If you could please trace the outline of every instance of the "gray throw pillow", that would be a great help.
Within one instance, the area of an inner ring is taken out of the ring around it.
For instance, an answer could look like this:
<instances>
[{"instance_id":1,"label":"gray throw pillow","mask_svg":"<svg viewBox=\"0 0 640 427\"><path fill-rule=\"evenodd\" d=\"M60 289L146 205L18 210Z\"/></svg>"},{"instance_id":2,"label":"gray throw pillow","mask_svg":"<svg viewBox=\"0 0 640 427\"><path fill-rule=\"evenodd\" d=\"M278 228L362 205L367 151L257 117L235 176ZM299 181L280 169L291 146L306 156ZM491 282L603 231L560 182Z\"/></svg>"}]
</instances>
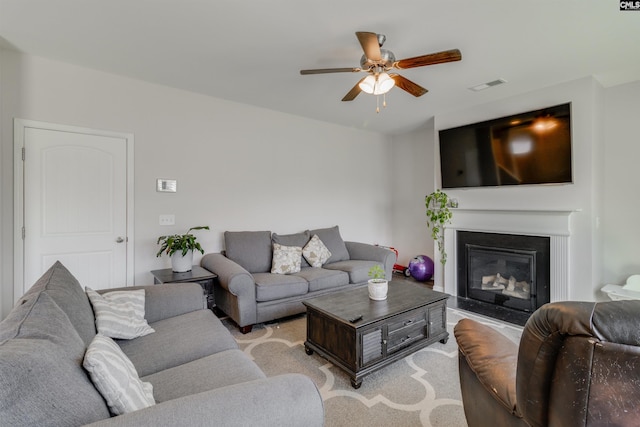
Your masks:
<instances>
[{"instance_id":1,"label":"gray throw pillow","mask_svg":"<svg viewBox=\"0 0 640 427\"><path fill-rule=\"evenodd\" d=\"M227 231L224 233L226 256L244 268L250 273L257 273L270 272L272 264L272 252L271 231L247 231L235 232Z\"/></svg>"},{"instance_id":2,"label":"gray throw pillow","mask_svg":"<svg viewBox=\"0 0 640 427\"><path fill-rule=\"evenodd\" d=\"M310 235L317 235L331 253L331 257L327 260L326 264L328 264L339 261L345 261L350 259L349 253L339 231L339 227L337 225L330 228L311 230Z\"/></svg>"}]
</instances>

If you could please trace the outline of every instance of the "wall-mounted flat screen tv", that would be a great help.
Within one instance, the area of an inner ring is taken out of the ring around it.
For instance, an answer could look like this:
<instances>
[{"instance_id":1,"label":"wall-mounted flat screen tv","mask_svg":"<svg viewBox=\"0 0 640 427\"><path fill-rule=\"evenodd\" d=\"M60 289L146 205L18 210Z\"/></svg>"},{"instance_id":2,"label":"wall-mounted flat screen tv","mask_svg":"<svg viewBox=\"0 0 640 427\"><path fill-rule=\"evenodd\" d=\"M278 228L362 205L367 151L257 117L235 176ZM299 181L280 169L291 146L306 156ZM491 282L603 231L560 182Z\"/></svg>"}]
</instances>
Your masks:
<instances>
[{"instance_id":1,"label":"wall-mounted flat screen tv","mask_svg":"<svg viewBox=\"0 0 640 427\"><path fill-rule=\"evenodd\" d=\"M439 131L440 160L442 183L442 188L455 188L514 185L572 183L571 107L568 103L551 107L491 120Z\"/></svg>"}]
</instances>

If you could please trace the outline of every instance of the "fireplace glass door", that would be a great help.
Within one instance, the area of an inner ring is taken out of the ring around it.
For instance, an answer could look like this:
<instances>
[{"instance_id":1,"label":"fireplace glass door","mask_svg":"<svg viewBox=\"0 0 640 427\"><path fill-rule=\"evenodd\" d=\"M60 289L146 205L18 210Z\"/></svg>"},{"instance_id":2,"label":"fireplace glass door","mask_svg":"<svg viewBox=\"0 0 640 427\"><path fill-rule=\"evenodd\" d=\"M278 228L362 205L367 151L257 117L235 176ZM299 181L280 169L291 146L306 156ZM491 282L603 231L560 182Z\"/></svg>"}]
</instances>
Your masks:
<instances>
[{"instance_id":1,"label":"fireplace glass door","mask_svg":"<svg viewBox=\"0 0 640 427\"><path fill-rule=\"evenodd\" d=\"M550 300L550 237L480 232L457 230L456 237L457 282L458 297L481 302L487 305L501 306L508 309L526 312L532 312Z\"/></svg>"},{"instance_id":2,"label":"fireplace glass door","mask_svg":"<svg viewBox=\"0 0 640 427\"><path fill-rule=\"evenodd\" d=\"M485 246L466 244L467 259L466 296L477 300L524 311L534 311L536 307L536 251L485 247Z\"/></svg>"}]
</instances>

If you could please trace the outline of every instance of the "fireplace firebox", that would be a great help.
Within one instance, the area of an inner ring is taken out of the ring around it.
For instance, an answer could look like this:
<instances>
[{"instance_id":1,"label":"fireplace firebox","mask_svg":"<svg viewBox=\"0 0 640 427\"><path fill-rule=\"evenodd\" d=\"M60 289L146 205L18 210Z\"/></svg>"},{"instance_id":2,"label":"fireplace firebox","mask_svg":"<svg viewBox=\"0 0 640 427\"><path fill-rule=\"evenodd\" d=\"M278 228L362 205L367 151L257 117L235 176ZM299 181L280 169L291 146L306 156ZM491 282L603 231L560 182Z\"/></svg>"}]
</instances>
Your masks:
<instances>
[{"instance_id":1,"label":"fireplace firebox","mask_svg":"<svg viewBox=\"0 0 640 427\"><path fill-rule=\"evenodd\" d=\"M531 313L550 300L550 237L477 232L457 230L458 297L466 298L518 311Z\"/></svg>"}]
</instances>

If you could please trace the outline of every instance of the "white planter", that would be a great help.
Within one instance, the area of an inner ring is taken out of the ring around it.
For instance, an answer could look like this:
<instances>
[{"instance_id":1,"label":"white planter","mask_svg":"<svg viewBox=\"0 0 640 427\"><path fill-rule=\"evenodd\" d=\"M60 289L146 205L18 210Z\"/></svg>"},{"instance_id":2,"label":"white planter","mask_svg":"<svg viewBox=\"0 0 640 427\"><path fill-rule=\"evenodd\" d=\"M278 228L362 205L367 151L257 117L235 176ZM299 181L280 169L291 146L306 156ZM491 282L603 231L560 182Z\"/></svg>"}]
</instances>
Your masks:
<instances>
[{"instance_id":1,"label":"white planter","mask_svg":"<svg viewBox=\"0 0 640 427\"><path fill-rule=\"evenodd\" d=\"M176 252L171 255L172 269L173 272L187 272L192 270L193 260L193 251L189 250L185 256L183 256L181 251Z\"/></svg>"},{"instance_id":2,"label":"white planter","mask_svg":"<svg viewBox=\"0 0 640 427\"><path fill-rule=\"evenodd\" d=\"M370 299L379 301L387 299L388 285L387 280L379 279L370 279L368 282L368 290Z\"/></svg>"}]
</instances>

